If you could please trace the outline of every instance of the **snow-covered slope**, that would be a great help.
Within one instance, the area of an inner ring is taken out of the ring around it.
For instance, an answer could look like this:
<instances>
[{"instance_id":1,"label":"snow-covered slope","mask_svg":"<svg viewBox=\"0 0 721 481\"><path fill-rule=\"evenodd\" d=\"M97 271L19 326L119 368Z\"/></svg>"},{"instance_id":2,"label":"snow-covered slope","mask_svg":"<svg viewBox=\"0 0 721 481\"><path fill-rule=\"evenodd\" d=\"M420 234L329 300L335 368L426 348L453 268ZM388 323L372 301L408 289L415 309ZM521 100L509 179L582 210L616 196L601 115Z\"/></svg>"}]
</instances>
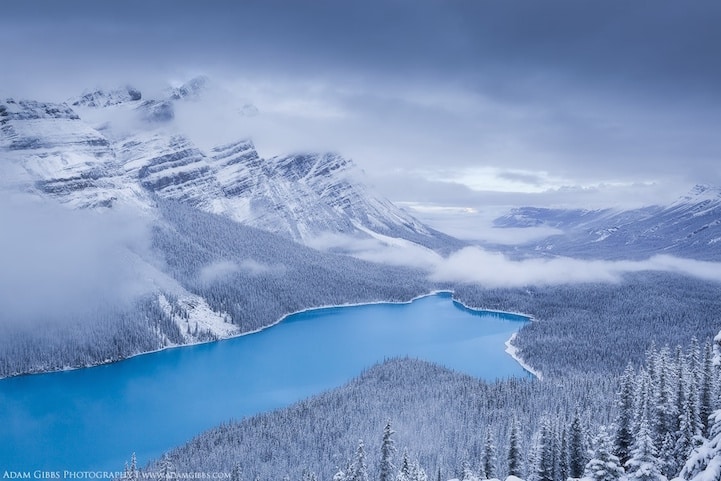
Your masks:
<instances>
[{"instance_id":1,"label":"snow-covered slope","mask_svg":"<svg viewBox=\"0 0 721 481\"><path fill-rule=\"evenodd\" d=\"M134 202L140 201L144 194L133 183L126 181L110 140L79 118L76 112L65 104L56 104L8 99L0 103L0 153L2 157L2 173L5 182L57 198L61 202L77 208L110 206L119 199Z\"/></svg>"},{"instance_id":2,"label":"snow-covered slope","mask_svg":"<svg viewBox=\"0 0 721 481\"><path fill-rule=\"evenodd\" d=\"M666 253L707 260L721 260L721 188L697 185L688 193L669 205L627 210L608 209L595 211L554 209L525 208L515 209L507 215L496 220L495 224L500 227L521 227L547 225L563 230L565 234L550 237L522 248L544 253L603 258L618 258Z\"/></svg>"}]
</instances>

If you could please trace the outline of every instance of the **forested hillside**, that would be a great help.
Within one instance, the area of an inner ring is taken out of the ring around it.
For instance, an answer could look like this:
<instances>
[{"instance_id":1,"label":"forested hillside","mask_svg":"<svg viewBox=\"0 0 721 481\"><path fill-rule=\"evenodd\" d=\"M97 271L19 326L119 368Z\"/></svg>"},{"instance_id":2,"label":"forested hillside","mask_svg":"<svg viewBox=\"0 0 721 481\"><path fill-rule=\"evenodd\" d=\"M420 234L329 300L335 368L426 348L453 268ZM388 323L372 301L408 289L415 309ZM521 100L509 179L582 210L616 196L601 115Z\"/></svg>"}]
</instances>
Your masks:
<instances>
[{"instance_id":1,"label":"forested hillside","mask_svg":"<svg viewBox=\"0 0 721 481\"><path fill-rule=\"evenodd\" d=\"M547 376L565 376L577 373L621 373L629 363L637 365L643 360L645 351L653 345L687 346L694 336L700 339L712 337L721 328L721 284L675 274L651 271L626 275L621 283L593 283L489 289L467 284L454 287L454 297L472 307L520 312L533 316L536 321L522 328L514 342L524 360Z\"/></svg>"}]
</instances>

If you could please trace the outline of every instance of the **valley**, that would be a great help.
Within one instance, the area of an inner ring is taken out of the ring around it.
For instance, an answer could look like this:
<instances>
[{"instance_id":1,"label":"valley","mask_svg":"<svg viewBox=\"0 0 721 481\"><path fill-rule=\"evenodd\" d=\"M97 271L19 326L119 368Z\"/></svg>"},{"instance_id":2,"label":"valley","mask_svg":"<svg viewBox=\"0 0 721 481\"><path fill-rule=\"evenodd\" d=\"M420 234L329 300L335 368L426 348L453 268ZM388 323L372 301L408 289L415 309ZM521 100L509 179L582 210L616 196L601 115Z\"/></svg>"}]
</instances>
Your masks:
<instances>
[{"instance_id":1,"label":"valley","mask_svg":"<svg viewBox=\"0 0 721 481\"><path fill-rule=\"evenodd\" d=\"M199 77L150 99L136 88L89 91L64 103L9 99L0 102L0 147L3 200L0 221L22 239L5 259L4 322L0 324L0 377L0 419L5 425L2 464L22 471L27 464L48 469L117 469L128 461L127 478L144 473L224 472L241 479L313 478L359 481L378 475L379 463L363 465L361 438L376 452L383 426L390 421L416 467L402 481L425 481L421 467L443 479L516 476L544 479L538 472L551 469L550 480L581 477L602 426L617 429L625 412L615 397L623 383L634 383L635 424L627 429L637 445L653 422L656 466L668 478L679 473L693 446L712 443L708 414L719 397L719 376L711 368L712 340L721 327L719 251L721 191L701 184L670 205L592 210L521 207L495 220L496 229L548 226L552 236L511 245L463 242L428 226L369 187L354 162L337 153L305 152L263 157L248 138L212 145L184 131L175 114L202 101L211 80ZM508 313L478 318L475 310L525 313L535 320L521 327ZM533 379L503 349L511 336L513 353L542 379ZM329 315L339 311L362 313L350 325ZM388 302L405 302L412 313L405 319ZM511 462L516 442L524 447L517 466ZM448 326L460 312L468 316L463 325ZM453 292L412 301L435 290ZM322 334L311 322L336 329ZM44 294L43 303L33 300L35 289ZM443 303L447 312L435 312L434 303ZM493 445L493 474L487 462ZM241 112L257 115L248 103ZM362 306L313 310L353 304ZM42 446L55 446L51 456Z\"/></svg>"}]
</instances>

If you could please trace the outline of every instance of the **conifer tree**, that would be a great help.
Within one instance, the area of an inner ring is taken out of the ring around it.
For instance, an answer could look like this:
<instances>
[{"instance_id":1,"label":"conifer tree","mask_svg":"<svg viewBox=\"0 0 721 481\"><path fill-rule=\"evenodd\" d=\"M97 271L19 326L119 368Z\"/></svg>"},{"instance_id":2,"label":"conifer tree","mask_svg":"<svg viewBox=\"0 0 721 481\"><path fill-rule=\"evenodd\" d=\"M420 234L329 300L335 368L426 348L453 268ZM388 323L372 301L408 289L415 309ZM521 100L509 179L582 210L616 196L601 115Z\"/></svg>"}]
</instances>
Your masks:
<instances>
[{"instance_id":1,"label":"conifer tree","mask_svg":"<svg viewBox=\"0 0 721 481\"><path fill-rule=\"evenodd\" d=\"M535 460L534 479L538 481L554 481L554 452L553 433L550 421L547 417L544 417L541 422L540 432L538 438L538 444L535 450L536 455Z\"/></svg>"},{"instance_id":2,"label":"conifer tree","mask_svg":"<svg viewBox=\"0 0 721 481\"><path fill-rule=\"evenodd\" d=\"M652 384L650 385L652 403L651 416L652 438L656 446L661 446L667 433L674 429L672 414L674 410L669 389L670 384L668 377L669 369L668 348L663 348L656 353L655 360L652 364L654 371L651 377Z\"/></svg>"},{"instance_id":3,"label":"conifer tree","mask_svg":"<svg viewBox=\"0 0 721 481\"><path fill-rule=\"evenodd\" d=\"M680 466L675 457L675 439L672 432L666 432L661 443L661 447L658 451L658 455L660 463L660 469L663 474L668 477L673 477L680 470Z\"/></svg>"},{"instance_id":4,"label":"conifer tree","mask_svg":"<svg viewBox=\"0 0 721 481\"><path fill-rule=\"evenodd\" d=\"M464 460L461 466L460 471L460 479L463 481L475 481L478 479L473 472L470 464L468 460Z\"/></svg>"},{"instance_id":5,"label":"conifer tree","mask_svg":"<svg viewBox=\"0 0 721 481\"><path fill-rule=\"evenodd\" d=\"M162 458L159 464L159 474L161 480L167 481L173 477L174 473L174 468L172 463L167 453L165 453Z\"/></svg>"},{"instance_id":6,"label":"conifer tree","mask_svg":"<svg viewBox=\"0 0 721 481\"><path fill-rule=\"evenodd\" d=\"M230 477L231 481L241 481L242 476L241 475L241 467L237 464L235 464L231 472L231 476ZM306 480L304 475L304 481L309 481L307 480Z\"/></svg>"},{"instance_id":7,"label":"conifer tree","mask_svg":"<svg viewBox=\"0 0 721 481\"><path fill-rule=\"evenodd\" d=\"M418 461L414 461L411 465L411 481L428 481L427 475L424 469L420 465Z\"/></svg>"},{"instance_id":8,"label":"conifer tree","mask_svg":"<svg viewBox=\"0 0 721 481\"><path fill-rule=\"evenodd\" d=\"M712 424L711 431L711 438L707 440L699 447L694 449L684 465L679 476L682 479L686 481L715 481L721 478L721 410L716 410L711 417Z\"/></svg>"},{"instance_id":9,"label":"conifer tree","mask_svg":"<svg viewBox=\"0 0 721 481\"><path fill-rule=\"evenodd\" d=\"M409 461L407 450L404 450L402 463L396 478L399 481L409 481L411 474L410 459Z\"/></svg>"},{"instance_id":10,"label":"conifer tree","mask_svg":"<svg viewBox=\"0 0 721 481\"><path fill-rule=\"evenodd\" d=\"M561 480L565 480L569 477L568 446L568 432L565 424L562 428L559 451L558 472L557 478Z\"/></svg>"},{"instance_id":11,"label":"conifer tree","mask_svg":"<svg viewBox=\"0 0 721 481\"><path fill-rule=\"evenodd\" d=\"M629 365L624 372L621 378L621 388L618 394L618 415L616 423L615 443L614 452L623 465L630 459L630 452L633 441L634 425L634 369Z\"/></svg>"},{"instance_id":12,"label":"conifer tree","mask_svg":"<svg viewBox=\"0 0 721 481\"><path fill-rule=\"evenodd\" d=\"M700 378L699 401L699 417L703 436L709 436L711 426L709 419L714 410L714 404L713 400L714 392L714 380L713 357L712 347L710 343L705 344L702 366L702 370Z\"/></svg>"},{"instance_id":13,"label":"conifer tree","mask_svg":"<svg viewBox=\"0 0 721 481\"><path fill-rule=\"evenodd\" d=\"M593 443L593 451L590 459L585 467L583 480L596 481L618 481L624 473L624 469L621 464L619 458L613 454L613 443L605 428L601 427Z\"/></svg>"},{"instance_id":14,"label":"conifer tree","mask_svg":"<svg viewBox=\"0 0 721 481\"><path fill-rule=\"evenodd\" d=\"M389 420L384 428L381 446L381 456L379 481L392 481L393 471L396 469L392 462L392 457L395 451L394 441L392 437L395 432L391 428L391 424Z\"/></svg>"},{"instance_id":15,"label":"conifer tree","mask_svg":"<svg viewBox=\"0 0 721 481\"><path fill-rule=\"evenodd\" d=\"M356 452L355 460L354 461L349 468L346 474L346 481L368 481L368 475L364 449L364 443L360 439Z\"/></svg>"},{"instance_id":16,"label":"conifer tree","mask_svg":"<svg viewBox=\"0 0 721 481\"><path fill-rule=\"evenodd\" d=\"M661 473L657 456L657 452L654 446L650 428L646 419L641 419L639 429L631 453L631 458L626 464L626 469L628 480L643 481L666 481L667 478Z\"/></svg>"},{"instance_id":17,"label":"conifer tree","mask_svg":"<svg viewBox=\"0 0 721 481\"><path fill-rule=\"evenodd\" d=\"M124 471L124 479L128 481L137 481L138 477L137 464L137 459L134 451L131 455L130 464L126 463Z\"/></svg>"},{"instance_id":18,"label":"conifer tree","mask_svg":"<svg viewBox=\"0 0 721 481\"><path fill-rule=\"evenodd\" d=\"M580 478L583 474L587 460L586 457L586 450L584 440L583 428L581 423L579 411L576 409L569 433L569 477Z\"/></svg>"},{"instance_id":19,"label":"conifer tree","mask_svg":"<svg viewBox=\"0 0 721 481\"><path fill-rule=\"evenodd\" d=\"M508 475L521 477L521 450L518 424L516 418L512 418L509 439L509 446L507 459L508 463Z\"/></svg>"},{"instance_id":20,"label":"conifer tree","mask_svg":"<svg viewBox=\"0 0 721 481\"><path fill-rule=\"evenodd\" d=\"M497 460L496 453L496 448L491 431L487 430L483 452L482 467L483 476L487 479L494 478L496 477L496 464Z\"/></svg>"},{"instance_id":21,"label":"conifer tree","mask_svg":"<svg viewBox=\"0 0 721 481\"><path fill-rule=\"evenodd\" d=\"M704 441L702 445L694 449L684 465L679 477L686 481L705 481L721 479L721 409L714 412L710 417L711 426L710 431L710 439ZM713 364L716 368L715 371L720 371L717 366L721 365L721 332L714 338L713 351Z\"/></svg>"}]
</instances>

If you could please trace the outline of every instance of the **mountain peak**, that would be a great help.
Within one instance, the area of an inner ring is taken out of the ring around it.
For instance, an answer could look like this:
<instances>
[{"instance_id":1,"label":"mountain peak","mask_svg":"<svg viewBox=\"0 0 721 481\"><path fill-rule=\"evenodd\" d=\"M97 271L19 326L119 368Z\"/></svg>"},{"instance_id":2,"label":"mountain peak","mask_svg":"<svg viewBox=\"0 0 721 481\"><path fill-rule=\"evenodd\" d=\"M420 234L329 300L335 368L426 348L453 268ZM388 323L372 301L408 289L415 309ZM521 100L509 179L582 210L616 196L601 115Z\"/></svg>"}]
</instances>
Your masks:
<instances>
[{"instance_id":1,"label":"mountain peak","mask_svg":"<svg viewBox=\"0 0 721 481\"><path fill-rule=\"evenodd\" d=\"M698 203L706 201L721 201L721 188L705 184L696 184L687 194L683 196L674 204L685 203Z\"/></svg>"},{"instance_id":2,"label":"mountain peak","mask_svg":"<svg viewBox=\"0 0 721 481\"><path fill-rule=\"evenodd\" d=\"M210 78L204 75L194 77L180 86L172 89L171 88L169 97L174 100L187 99L195 99L199 97L201 93L208 89Z\"/></svg>"},{"instance_id":3,"label":"mountain peak","mask_svg":"<svg viewBox=\"0 0 721 481\"><path fill-rule=\"evenodd\" d=\"M15 120L52 119L58 119L77 120L80 118L75 111L66 104L61 104L33 101L35 100L22 100L6 99L2 104L0 114L7 120Z\"/></svg>"},{"instance_id":4,"label":"mountain peak","mask_svg":"<svg viewBox=\"0 0 721 481\"><path fill-rule=\"evenodd\" d=\"M142 96L141 92L137 89L129 85L124 87L108 90L99 89L92 91L86 91L79 97L68 101L74 106L78 106L96 108L106 107L128 102L132 102L141 100Z\"/></svg>"}]
</instances>

